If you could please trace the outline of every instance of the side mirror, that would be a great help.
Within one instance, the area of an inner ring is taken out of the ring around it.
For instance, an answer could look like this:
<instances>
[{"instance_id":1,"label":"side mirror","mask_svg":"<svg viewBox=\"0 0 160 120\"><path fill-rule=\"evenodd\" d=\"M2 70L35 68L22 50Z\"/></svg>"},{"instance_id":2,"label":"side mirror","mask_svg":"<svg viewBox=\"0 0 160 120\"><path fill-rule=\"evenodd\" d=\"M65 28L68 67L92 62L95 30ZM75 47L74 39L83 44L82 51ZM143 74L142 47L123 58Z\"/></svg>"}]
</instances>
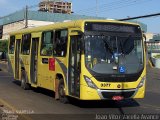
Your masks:
<instances>
[{"instance_id":1,"label":"side mirror","mask_svg":"<svg viewBox=\"0 0 160 120\"><path fill-rule=\"evenodd\" d=\"M133 40L132 36L129 36L125 41L123 45L123 46L125 49L124 50L124 54L129 54L134 48L134 38Z\"/></svg>"},{"instance_id":2,"label":"side mirror","mask_svg":"<svg viewBox=\"0 0 160 120\"><path fill-rule=\"evenodd\" d=\"M146 36L143 32L143 36L145 43L146 41Z\"/></svg>"}]
</instances>

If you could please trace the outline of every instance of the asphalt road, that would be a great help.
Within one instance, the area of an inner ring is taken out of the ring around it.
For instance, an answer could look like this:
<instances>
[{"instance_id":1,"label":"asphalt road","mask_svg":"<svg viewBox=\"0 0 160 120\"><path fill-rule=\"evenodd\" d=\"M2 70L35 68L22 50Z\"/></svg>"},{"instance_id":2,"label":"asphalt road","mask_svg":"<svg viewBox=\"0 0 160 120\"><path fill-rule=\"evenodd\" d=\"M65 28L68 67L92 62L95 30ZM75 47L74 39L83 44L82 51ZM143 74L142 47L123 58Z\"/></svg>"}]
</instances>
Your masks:
<instances>
[{"instance_id":1,"label":"asphalt road","mask_svg":"<svg viewBox=\"0 0 160 120\"><path fill-rule=\"evenodd\" d=\"M107 116L110 115L120 114L123 115L130 114L134 115L147 114L160 114L160 70L158 69L148 68L147 71L147 82L146 95L144 99L129 100L119 101L121 102L109 101L79 101L74 99L73 98L71 103L69 104L63 104L58 101L54 99L54 94L52 91L48 91L43 89L37 89L25 90L21 89L20 84L19 82L14 81L12 76L6 72L0 71L0 113L2 113L2 116L0 118L4 119L5 117L4 113L15 111L17 111L16 112L12 114L18 113L22 113L26 115L19 115L18 118L19 120L23 119L32 120L49 120L54 118L55 120L60 119L66 119L70 120L75 119L81 119L86 120L91 119L95 120L96 119L104 118L110 119L111 116ZM11 118L17 118L17 116L9 116ZM160 119L159 117L155 116L153 116L157 118L155 119ZM113 116L115 120L117 116ZM138 117L137 115L135 118Z\"/></svg>"}]
</instances>

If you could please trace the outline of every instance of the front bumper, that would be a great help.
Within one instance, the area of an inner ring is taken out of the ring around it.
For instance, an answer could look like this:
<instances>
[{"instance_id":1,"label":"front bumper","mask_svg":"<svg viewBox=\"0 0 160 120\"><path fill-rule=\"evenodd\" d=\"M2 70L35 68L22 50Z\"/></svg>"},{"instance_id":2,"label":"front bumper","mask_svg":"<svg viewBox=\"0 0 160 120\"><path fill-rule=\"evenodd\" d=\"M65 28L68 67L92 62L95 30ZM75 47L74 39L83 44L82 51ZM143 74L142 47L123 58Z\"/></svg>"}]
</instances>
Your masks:
<instances>
[{"instance_id":1,"label":"front bumper","mask_svg":"<svg viewBox=\"0 0 160 120\"><path fill-rule=\"evenodd\" d=\"M121 96L125 99L132 98L144 98L145 91L145 87L144 86L140 88L129 89L121 90L123 89L118 90L114 89L110 90L106 89L108 90L96 89L98 90L89 87L87 86L83 86L82 90L81 88L81 92L80 99L83 100L113 100L111 99L115 96Z\"/></svg>"},{"instance_id":2,"label":"front bumper","mask_svg":"<svg viewBox=\"0 0 160 120\"><path fill-rule=\"evenodd\" d=\"M101 99L111 99L115 96L122 96L126 99L127 98L133 98L137 92L139 90L137 89L122 90L102 90L98 89L97 91L99 96L100 96Z\"/></svg>"}]
</instances>

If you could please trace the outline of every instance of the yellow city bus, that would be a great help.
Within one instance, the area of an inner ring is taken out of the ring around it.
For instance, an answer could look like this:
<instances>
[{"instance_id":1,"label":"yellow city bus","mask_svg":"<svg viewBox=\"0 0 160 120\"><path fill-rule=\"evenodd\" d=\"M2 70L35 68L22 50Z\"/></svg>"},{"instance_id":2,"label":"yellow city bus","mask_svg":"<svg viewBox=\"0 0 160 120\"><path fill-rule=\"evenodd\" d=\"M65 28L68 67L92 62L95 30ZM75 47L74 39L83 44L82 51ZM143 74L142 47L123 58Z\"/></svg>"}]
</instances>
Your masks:
<instances>
[{"instance_id":1,"label":"yellow city bus","mask_svg":"<svg viewBox=\"0 0 160 120\"><path fill-rule=\"evenodd\" d=\"M54 91L56 95L55 98L60 100L61 102L66 103L68 97L73 97L82 100L119 100L131 98L144 98L145 91L146 71L146 65L144 43L143 37L140 26L137 24L119 21L109 20L78 20L66 22L58 23L45 26L24 29L10 34L9 47L8 49L9 53L9 69L14 75L14 80L21 80L21 87L26 90L30 87L39 87Z\"/></svg>"}]
</instances>

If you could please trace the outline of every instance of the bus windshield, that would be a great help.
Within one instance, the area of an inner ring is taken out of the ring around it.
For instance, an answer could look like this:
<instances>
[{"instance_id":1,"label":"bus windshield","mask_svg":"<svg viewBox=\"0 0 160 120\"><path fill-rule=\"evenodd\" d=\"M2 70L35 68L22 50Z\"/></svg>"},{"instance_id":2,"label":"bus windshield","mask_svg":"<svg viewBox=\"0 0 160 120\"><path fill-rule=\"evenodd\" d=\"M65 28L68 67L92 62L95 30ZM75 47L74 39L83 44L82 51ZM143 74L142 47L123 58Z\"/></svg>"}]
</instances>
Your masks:
<instances>
[{"instance_id":1,"label":"bus windshield","mask_svg":"<svg viewBox=\"0 0 160 120\"><path fill-rule=\"evenodd\" d=\"M84 37L85 45L85 59L86 67L94 72L102 74L117 74L121 73L126 74L131 74L136 73L143 69L143 54L142 37L138 36L134 36L134 34L125 36L121 36L117 34L114 36L113 34L112 36L106 35L87 35ZM118 69L121 68L122 68L122 70Z\"/></svg>"}]
</instances>

